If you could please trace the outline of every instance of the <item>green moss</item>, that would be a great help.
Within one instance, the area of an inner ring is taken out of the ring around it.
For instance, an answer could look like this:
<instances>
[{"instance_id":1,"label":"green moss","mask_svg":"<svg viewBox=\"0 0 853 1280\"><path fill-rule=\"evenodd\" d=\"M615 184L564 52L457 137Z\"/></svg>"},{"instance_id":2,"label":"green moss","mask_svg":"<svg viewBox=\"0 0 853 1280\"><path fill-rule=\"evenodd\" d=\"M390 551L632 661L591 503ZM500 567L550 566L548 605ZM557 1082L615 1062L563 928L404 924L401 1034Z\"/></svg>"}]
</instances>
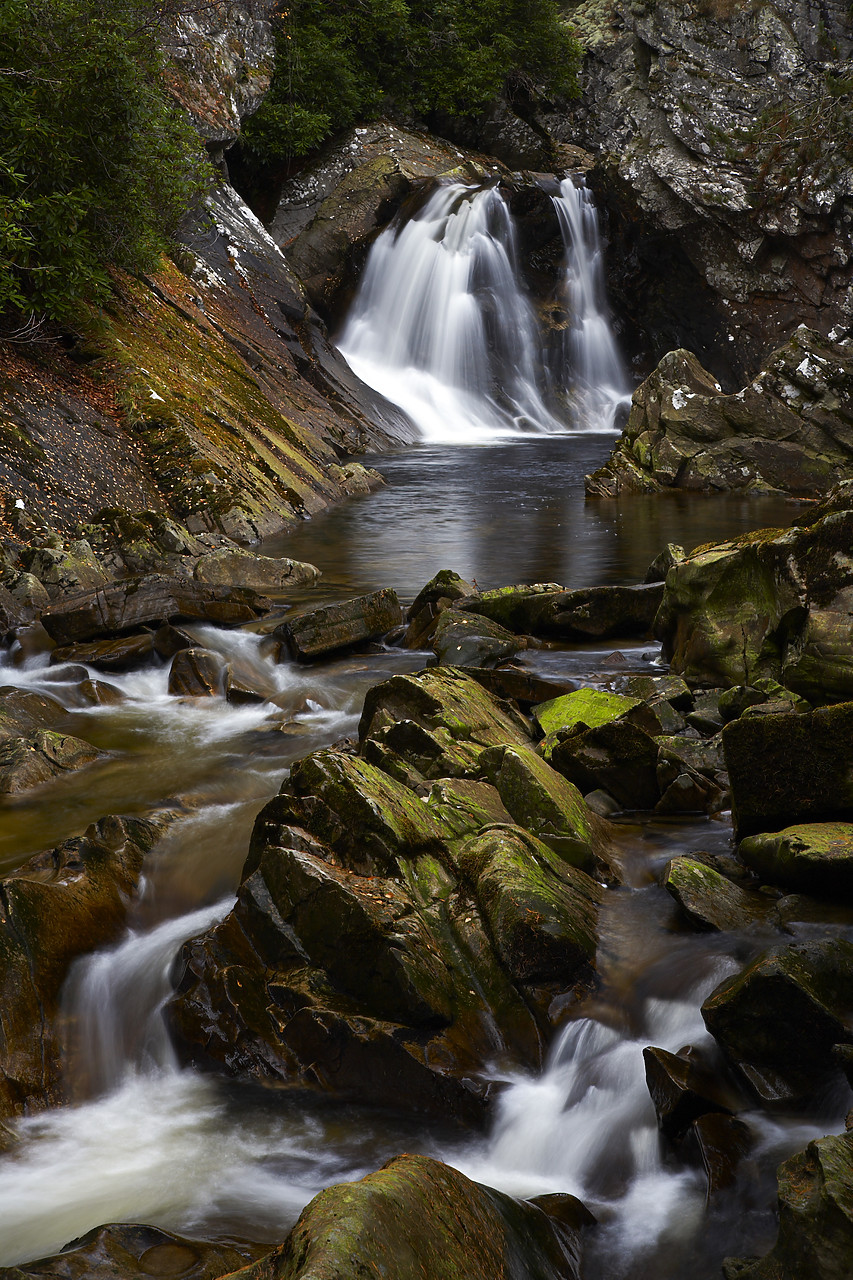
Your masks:
<instances>
[{"instance_id":1,"label":"green moss","mask_svg":"<svg viewBox=\"0 0 853 1280\"><path fill-rule=\"evenodd\" d=\"M619 718L641 705L639 699L589 688L583 688L544 703L537 704L532 711L546 738L539 748L546 761L550 757L557 740L556 734L577 724L584 724L591 728L599 726Z\"/></svg>"}]
</instances>

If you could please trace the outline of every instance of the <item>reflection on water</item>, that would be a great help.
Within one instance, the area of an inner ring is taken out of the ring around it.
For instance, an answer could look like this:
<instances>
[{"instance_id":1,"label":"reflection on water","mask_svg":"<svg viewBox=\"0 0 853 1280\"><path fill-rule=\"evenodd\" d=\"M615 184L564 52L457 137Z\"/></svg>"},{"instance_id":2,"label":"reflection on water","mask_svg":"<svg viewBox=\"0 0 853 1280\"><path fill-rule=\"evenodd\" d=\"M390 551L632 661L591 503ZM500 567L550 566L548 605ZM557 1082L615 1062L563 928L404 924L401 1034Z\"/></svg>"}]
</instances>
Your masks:
<instances>
[{"instance_id":1,"label":"reflection on water","mask_svg":"<svg viewBox=\"0 0 853 1280\"><path fill-rule=\"evenodd\" d=\"M555 582L569 587L642 581L650 563L671 540L688 548L758 527L788 524L801 505L787 498L680 494L626 497L618 500L584 499L583 476L604 462L613 444L612 435L586 435L524 439L485 446L422 446L372 460L387 479L387 487L370 496L356 498L307 522L287 537L268 541L263 550L313 562L323 570L324 578L307 598L344 595L391 586L409 601L440 568L452 568L484 589L515 582Z\"/></svg>"}]
</instances>

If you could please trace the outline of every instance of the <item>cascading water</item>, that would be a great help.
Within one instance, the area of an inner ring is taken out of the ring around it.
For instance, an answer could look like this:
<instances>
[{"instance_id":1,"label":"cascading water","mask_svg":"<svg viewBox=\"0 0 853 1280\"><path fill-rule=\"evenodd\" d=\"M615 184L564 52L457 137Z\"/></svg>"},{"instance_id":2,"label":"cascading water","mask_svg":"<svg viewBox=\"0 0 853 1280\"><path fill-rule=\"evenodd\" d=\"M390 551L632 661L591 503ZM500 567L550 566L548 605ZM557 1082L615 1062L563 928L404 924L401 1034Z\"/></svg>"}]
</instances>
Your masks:
<instances>
[{"instance_id":1,"label":"cascading water","mask_svg":"<svg viewBox=\"0 0 853 1280\"><path fill-rule=\"evenodd\" d=\"M587 192L566 180L554 202L566 249L566 268L560 288L571 317L568 340L560 347L555 368L548 368L544 338L520 278L512 214L496 186L440 185L411 219L387 228L374 244L339 344L343 355L360 378L409 414L426 442L486 441L506 435L565 432L570 429L610 430L628 387L604 310L600 245L594 208ZM572 393L571 424L560 406L563 390Z\"/></svg>"},{"instance_id":2,"label":"cascading water","mask_svg":"<svg viewBox=\"0 0 853 1280\"><path fill-rule=\"evenodd\" d=\"M552 197L562 232L566 253L562 289L564 303L570 317L564 336L561 365L571 393L573 414L578 426L601 430L613 430L618 411L630 403L628 381L607 315L604 284L603 257L597 215L591 194L581 180L577 185L569 177L561 183L559 196Z\"/></svg>"}]
</instances>

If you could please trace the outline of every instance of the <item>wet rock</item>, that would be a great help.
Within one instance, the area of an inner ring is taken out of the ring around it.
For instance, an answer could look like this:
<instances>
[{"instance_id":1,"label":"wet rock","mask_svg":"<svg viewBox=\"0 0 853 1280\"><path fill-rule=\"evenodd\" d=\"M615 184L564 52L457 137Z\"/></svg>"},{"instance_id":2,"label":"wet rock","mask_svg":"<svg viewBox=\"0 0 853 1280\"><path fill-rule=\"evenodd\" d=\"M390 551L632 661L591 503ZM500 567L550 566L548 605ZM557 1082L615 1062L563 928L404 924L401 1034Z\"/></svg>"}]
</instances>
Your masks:
<instances>
[{"instance_id":1,"label":"wet rock","mask_svg":"<svg viewBox=\"0 0 853 1280\"><path fill-rule=\"evenodd\" d=\"M684 559L686 555L684 548L678 544L669 543L650 565L643 580L647 583L665 582L669 570Z\"/></svg>"},{"instance_id":2,"label":"wet rock","mask_svg":"<svg viewBox=\"0 0 853 1280\"><path fill-rule=\"evenodd\" d=\"M496 623L453 608L447 608L440 613L432 637L432 646L441 665L492 667L516 654L523 645L515 635Z\"/></svg>"},{"instance_id":3,"label":"wet rock","mask_svg":"<svg viewBox=\"0 0 853 1280\"><path fill-rule=\"evenodd\" d=\"M278 558L258 555L239 548L223 548L203 553L194 563L193 579L206 585L247 588L266 594L277 595L297 586L313 583L320 577L320 571L313 565L283 557Z\"/></svg>"},{"instance_id":4,"label":"wet rock","mask_svg":"<svg viewBox=\"0 0 853 1280\"><path fill-rule=\"evenodd\" d=\"M0 1115L17 1115L62 1101L62 1067L56 1021L61 989L73 959L118 939L125 926L127 902L137 884L145 853L152 847L164 824L154 820L107 818L89 828L86 834L31 859L0 883Z\"/></svg>"},{"instance_id":5,"label":"wet rock","mask_svg":"<svg viewBox=\"0 0 853 1280\"><path fill-rule=\"evenodd\" d=\"M695 1120L709 1113L731 1114L742 1108L742 1101L736 1090L725 1085L718 1075L691 1057L683 1054L674 1054L660 1048L648 1047L643 1050L646 1080L655 1108L661 1132L674 1144L681 1140Z\"/></svg>"},{"instance_id":6,"label":"wet rock","mask_svg":"<svg viewBox=\"0 0 853 1280\"><path fill-rule=\"evenodd\" d=\"M13 687L2 687L0 691L0 742L32 734L41 729L55 728L67 719L67 711L57 700L30 690Z\"/></svg>"},{"instance_id":7,"label":"wet rock","mask_svg":"<svg viewBox=\"0 0 853 1280\"><path fill-rule=\"evenodd\" d=\"M777 1172L778 1190L779 1232L774 1248L762 1259L726 1259L722 1270L726 1280L799 1280L807 1276L816 1280L846 1280L850 1272L850 1260L853 1248L853 1134L823 1137L809 1143L805 1150L781 1164Z\"/></svg>"},{"instance_id":8,"label":"wet rock","mask_svg":"<svg viewBox=\"0 0 853 1280\"><path fill-rule=\"evenodd\" d=\"M142 633L106 640L59 646L51 652L51 664L79 663L106 671L122 672L132 670L150 663L154 655L154 642L151 633Z\"/></svg>"},{"instance_id":9,"label":"wet rock","mask_svg":"<svg viewBox=\"0 0 853 1280\"><path fill-rule=\"evenodd\" d=\"M368 691L359 727L363 756L400 776L427 779L476 775L481 752L487 747L530 744L531 728L515 707L490 695L478 682L451 668L432 668L411 676L395 676Z\"/></svg>"},{"instance_id":10,"label":"wet rock","mask_svg":"<svg viewBox=\"0 0 853 1280\"><path fill-rule=\"evenodd\" d=\"M96 706L94 705L108 706L117 705L124 701L124 695L120 689L115 686L103 681L87 679L81 682L77 689L77 694L85 705Z\"/></svg>"},{"instance_id":11,"label":"wet rock","mask_svg":"<svg viewBox=\"0 0 853 1280\"><path fill-rule=\"evenodd\" d=\"M469 834L489 825L512 824L512 816L506 808L496 787L484 781L464 779L443 779L432 784L427 797L428 807L439 816L441 822L457 836Z\"/></svg>"},{"instance_id":12,"label":"wet rock","mask_svg":"<svg viewBox=\"0 0 853 1280\"><path fill-rule=\"evenodd\" d=\"M183 1280L215 1280L226 1271L236 1270L263 1252L258 1246L194 1241L151 1226L119 1224L95 1228L57 1255L7 1269L0 1269L0 1280L118 1280L146 1280L150 1277L179 1277Z\"/></svg>"},{"instance_id":13,"label":"wet rock","mask_svg":"<svg viewBox=\"0 0 853 1280\"><path fill-rule=\"evenodd\" d=\"M694 704L694 695L687 684L680 676L671 673L663 676L633 675L626 677L619 687L620 691L630 697L641 699L650 703L654 708L659 701L666 701L677 710L684 712L691 710Z\"/></svg>"},{"instance_id":14,"label":"wet rock","mask_svg":"<svg viewBox=\"0 0 853 1280\"><path fill-rule=\"evenodd\" d=\"M396 1280L454 1280L461 1275L470 1280L578 1280L582 1230L594 1222L591 1214L571 1196L540 1197L538 1202L522 1202L474 1182L452 1168L423 1156L403 1155L358 1182L332 1186L310 1202L285 1243L267 1257L238 1274L240 1280L307 1280L308 1276L334 1276L347 1280L371 1273L393 1275Z\"/></svg>"},{"instance_id":15,"label":"wet rock","mask_svg":"<svg viewBox=\"0 0 853 1280\"><path fill-rule=\"evenodd\" d=\"M671 860L666 869L663 882L666 889L678 903L690 921L701 928L717 931L745 930L771 922L774 905L767 897L736 884L703 861L686 855Z\"/></svg>"},{"instance_id":16,"label":"wet rock","mask_svg":"<svg viewBox=\"0 0 853 1280\"><path fill-rule=\"evenodd\" d=\"M42 624L54 641L61 645L80 643L143 627L155 627L188 618L223 625L236 625L253 620L271 607L270 602L250 589L211 586L161 575L148 575L110 584L93 592L85 593L53 606L42 615Z\"/></svg>"},{"instance_id":17,"label":"wet rock","mask_svg":"<svg viewBox=\"0 0 853 1280\"><path fill-rule=\"evenodd\" d=\"M796 494L818 494L849 474L853 461L853 415L848 407L853 401L853 344L835 344L802 326L787 345L772 354L764 372L737 394L725 396L715 378L686 350L666 354L657 368L634 393L629 420L609 462L586 479L587 493L610 496L626 491L654 492L673 487L696 490L786 491Z\"/></svg>"},{"instance_id":18,"label":"wet rock","mask_svg":"<svg viewBox=\"0 0 853 1280\"><path fill-rule=\"evenodd\" d=\"M281 624L273 633L295 660L306 661L361 643L379 638L402 621L402 611L395 592L388 588L374 593L312 611Z\"/></svg>"},{"instance_id":19,"label":"wet rock","mask_svg":"<svg viewBox=\"0 0 853 1280\"><path fill-rule=\"evenodd\" d=\"M791 890L821 897L836 897L849 901L853 895L853 823L832 823L809 823L792 826L776 833L754 835L741 841L738 847L738 854L744 862L765 880Z\"/></svg>"},{"instance_id":20,"label":"wet rock","mask_svg":"<svg viewBox=\"0 0 853 1280\"><path fill-rule=\"evenodd\" d=\"M16 795L51 779L82 768L105 755L86 741L49 730L42 730L29 737L11 738L0 742L0 795Z\"/></svg>"},{"instance_id":21,"label":"wet rock","mask_svg":"<svg viewBox=\"0 0 853 1280\"><path fill-rule=\"evenodd\" d=\"M741 716L750 707L762 704L767 701L768 695L754 686L748 685L738 685L725 690L720 697L718 705L721 718L726 723Z\"/></svg>"},{"instance_id":22,"label":"wet rock","mask_svg":"<svg viewBox=\"0 0 853 1280\"><path fill-rule=\"evenodd\" d=\"M723 982L704 1002L701 1013L710 1032L759 1097L766 1102L803 1100L814 1096L835 1068L833 1045L853 1043L853 1023L849 1020L853 1001L853 943L831 939L773 948L748 965L741 973Z\"/></svg>"},{"instance_id":23,"label":"wet rock","mask_svg":"<svg viewBox=\"0 0 853 1280\"><path fill-rule=\"evenodd\" d=\"M706 1203L710 1204L735 1183L741 1161L748 1155L753 1143L753 1137L748 1125L735 1117L718 1112L709 1112L695 1120L682 1150L695 1146L707 1178Z\"/></svg>"},{"instance_id":24,"label":"wet rock","mask_svg":"<svg viewBox=\"0 0 853 1280\"><path fill-rule=\"evenodd\" d=\"M457 854L458 863L475 887L476 896L501 960L519 983L574 982L588 974L597 948L597 914L604 892L594 880L553 853L549 847L522 830L493 827L468 840Z\"/></svg>"},{"instance_id":25,"label":"wet rock","mask_svg":"<svg viewBox=\"0 0 853 1280\"><path fill-rule=\"evenodd\" d=\"M460 606L493 619L519 633L561 640L584 640L635 636L649 634L663 595L663 584L652 584L635 587L605 586L570 591L554 590L549 584L535 588L515 588L476 597Z\"/></svg>"},{"instance_id":26,"label":"wet rock","mask_svg":"<svg viewBox=\"0 0 853 1280\"><path fill-rule=\"evenodd\" d=\"M508 746L488 749L480 758L480 768L493 784L514 821L548 845L568 863L590 871L594 865L594 854L604 845L603 826L588 809L578 789L545 762L529 747Z\"/></svg>"},{"instance_id":27,"label":"wet rock","mask_svg":"<svg viewBox=\"0 0 853 1280\"><path fill-rule=\"evenodd\" d=\"M848 743L853 742L853 702L818 709L810 713L742 717L725 726L722 737L726 765L731 784L733 817L737 834L741 838L758 833L776 832L803 823L853 820L853 766L850 761Z\"/></svg>"},{"instance_id":28,"label":"wet rock","mask_svg":"<svg viewBox=\"0 0 853 1280\"><path fill-rule=\"evenodd\" d=\"M168 691L171 696L205 697L222 695L225 691L227 665L220 654L201 648L181 649L174 657L169 674Z\"/></svg>"},{"instance_id":29,"label":"wet rock","mask_svg":"<svg viewBox=\"0 0 853 1280\"><path fill-rule=\"evenodd\" d=\"M534 718L545 736L538 749L545 759L549 759L561 735L579 726L594 728L619 720L634 724L650 734L659 733L661 726L654 712L641 699L590 688L583 688L533 707Z\"/></svg>"},{"instance_id":30,"label":"wet rock","mask_svg":"<svg viewBox=\"0 0 853 1280\"><path fill-rule=\"evenodd\" d=\"M197 642L191 634L182 628L164 624L154 633L153 642L154 649L158 656L165 660L169 660L182 650L197 647Z\"/></svg>"},{"instance_id":31,"label":"wet rock","mask_svg":"<svg viewBox=\"0 0 853 1280\"><path fill-rule=\"evenodd\" d=\"M405 647L412 649L423 647L433 634L439 615L455 601L471 596L476 588L451 570L442 570L421 589L406 614L408 624L404 640Z\"/></svg>"},{"instance_id":32,"label":"wet rock","mask_svg":"<svg viewBox=\"0 0 853 1280\"><path fill-rule=\"evenodd\" d=\"M622 719L588 730L581 725L555 745L550 758L553 767L565 777L583 794L600 789L607 791L626 809L653 809L660 799L660 791L657 779L658 747L654 739L640 728Z\"/></svg>"}]
</instances>

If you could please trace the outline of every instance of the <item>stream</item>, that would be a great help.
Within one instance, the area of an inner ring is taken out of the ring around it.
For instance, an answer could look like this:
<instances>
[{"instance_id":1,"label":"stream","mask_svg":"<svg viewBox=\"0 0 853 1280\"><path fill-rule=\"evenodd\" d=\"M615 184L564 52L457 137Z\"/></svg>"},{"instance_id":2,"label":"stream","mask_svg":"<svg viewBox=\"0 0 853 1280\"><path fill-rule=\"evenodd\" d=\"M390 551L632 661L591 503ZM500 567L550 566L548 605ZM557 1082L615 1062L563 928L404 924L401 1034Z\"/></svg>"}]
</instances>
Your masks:
<instances>
[{"instance_id":1,"label":"stream","mask_svg":"<svg viewBox=\"0 0 853 1280\"><path fill-rule=\"evenodd\" d=\"M79 668L53 667L34 641L0 656L0 682L48 693L67 708L66 730L109 752L104 760L0 808L0 866L5 873L105 814L168 811L175 816L149 858L123 941L75 963L63 993L70 1105L13 1123L17 1140L0 1160L0 1266L44 1257L104 1222L147 1222L193 1237L279 1243L307 1201L330 1183L360 1176L401 1151L420 1151L446 1160L476 1179L518 1196L565 1190L580 1196L600 1219L584 1260L584 1280L713 1280L725 1255L763 1252L773 1241L774 1166L813 1137L843 1127L843 1102L814 1117L747 1115L756 1145L736 1187L706 1213L702 1171L676 1163L662 1148L643 1070L643 1047L712 1046L698 1008L711 989L768 943L760 935L690 933L656 878L670 857L691 850L726 851L732 838L729 817L620 823L616 857L626 884L605 894L597 992L562 1023L541 1076L505 1075L493 1125L486 1135L464 1134L386 1111L297 1100L180 1068L159 1017L179 945L230 911L255 815L280 786L291 761L355 731L365 690L395 673L420 669L431 655L379 647L307 668L279 662L262 626L231 632L193 625L199 644L222 651L268 698L249 707L169 696L164 664L108 679L123 695L113 707L82 705ZM485 383L449 428L436 390L454 386L446 345L430 359L412 393L428 421L421 446L369 460L384 472L386 487L329 511L261 550L313 561L324 575L290 600L296 610L391 585L407 603L436 571L447 566L487 587L520 581L555 581L567 586L642 581L647 565L669 540L689 547L763 525L789 523L796 506L781 499L678 497L585 505L582 475L606 459L624 389L612 369L605 394L585 399L586 426L557 427L553 381L538 384L534 360L521 359L498 394ZM628 671L648 671L659 660L656 644L531 649L522 656L531 669L602 687ZM423 212L445 222L462 203L465 237L481 237L504 216L490 187L479 203L443 188L443 202ZM378 360L369 302L342 339L343 350ZM505 261L495 268L501 289L508 290ZM393 356L398 378L412 352ZM793 932L809 937L821 926L805 923ZM443 293L469 289L457 275Z\"/></svg>"}]
</instances>

